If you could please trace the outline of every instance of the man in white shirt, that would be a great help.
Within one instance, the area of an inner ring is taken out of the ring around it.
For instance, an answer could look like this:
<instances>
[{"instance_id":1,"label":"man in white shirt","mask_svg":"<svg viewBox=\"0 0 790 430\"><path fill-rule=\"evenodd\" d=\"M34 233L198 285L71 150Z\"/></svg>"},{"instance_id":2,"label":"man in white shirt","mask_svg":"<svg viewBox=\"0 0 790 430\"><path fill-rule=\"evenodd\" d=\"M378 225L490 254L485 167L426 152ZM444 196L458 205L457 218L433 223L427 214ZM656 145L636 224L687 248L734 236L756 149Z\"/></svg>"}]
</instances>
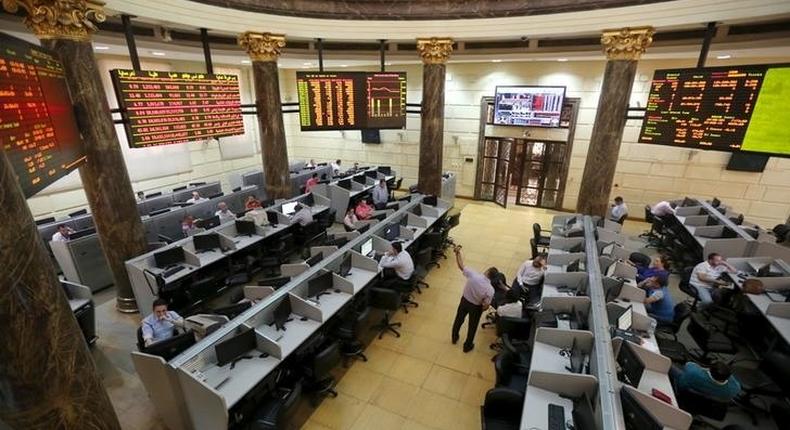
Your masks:
<instances>
[{"instance_id":1,"label":"man in white shirt","mask_svg":"<svg viewBox=\"0 0 790 430\"><path fill-rule=\"evenodd\" d=\"M721 255L716 253L712 253L708 255L707 260L700 263L693 268L689 282L691 286L695 288L698 294L701 308L713 303L714 295L718 296L718 288L716 287L727 285L727 282L718 278L725 272L737 273L737 269L725 261Z\"/></svg>"},{"instance_id":2,"label":"man in white shirt","mask_svg":"<svg viewBox=\"0 0 790 430\"><path fill-rule=\"evenodd\" d=\"M74 233L74 230L64 224L60 224L62 225L58 225L58 231L52 236L51 241L56 242L65 242L69 240L70 234Z\"/></svg>"},{"instance_id":3,"label":"man in white shirt","mask_svg":"<svg viewBox=\"0 0 790 430\"><path fill-rule=\"evenodd\" d=\"M341 161L342 160L338 159L333 163L331 164L332 174L334 176L338 176L340 172L341 166Z\"/></svg>"},{"instance_id":4,"label":"man in white shirt","mask_svg":"<svg viewBox=\"0 0 790 430\"><path fill-rule=\"evenodd\" d=\"M140 202L144 201L145 199L145 195L143 191L138 191L137 194L137 201Z\"/></svg>"},{"instance_id":5,"label":"man in white shirt","mask_svg":"<svg viewBox=\"0 0 790 430\"><path fill-rule=\"evenodd\" d=\"M378 185L373 188L372 193L372 197L375 209L382 210L386 208L386 205L389 199L389 192L386 184L386 180L381 178Z\"/></svg>"},{"instance_id":6,"label":"man in white shirt","mask_svg":"<svg viewBox=\"0 0 790 430\"><path fill-rule=\"evenodd\" d=\"M201 202L206 201L209 199L201 197L198 191L193 191L192 194L192 198L188 199L185 203L197 203Z\"/></svg>"},{"instance_id":7,"label":"man in white shirt","mask_svg":"<svg viewBox=\"0 0 790 430\"><path fill-rule=\"evenodd\" d=\"M159 298L154 301L153 306L153 312L143 319L141 323L142 331L142 335L145 346L149 346L154 343L160 341L165 340L173 336L175 327L184 327L184 320L180 315L173 311L169 311L166 300Z\"/></svg>"},{"instance_id":8,"label":"man in white shirt","mask_svg":"<svg viewBox=\"0 0 790 430\"><path fill-rule=\"evenodd\" d=\"M297 223L303 227L309 224L314 220L311 209L309 206L304 205L300 203L299 206L299 210L294 214L290 217L291 224L295 224Z\"/></svg>"},{"instance_id":9,"label":"man in white shirt","mask_svg":"<svg viewBox=\"0 0 790 430\"><path fill-rule=\"evenodd\" d=\"M667 201L660 201L651 208L651 213L655 216L662 217L675 214L675 207L678 205L675 203L671 203Z\"/></svg>"},{"instance_id":10,"label":"man in white shirt","mask_svg":"<svg viewBox=\"0 0 790 430\"><path fill-rule=\"evenodd\" d=\"M618 196L614 198L614 204L611 209L610 218L612 221L619 222L622 217L628 214L628 210L627 206L624 202L622 197Z\"/></svg>"},{"instance_id":11,"label":"man in white shirt","mask_svg":"<svg viewBox=\"0 0 790 430\"><path fill-rule=\"evenodd\" d=\"M229 210L225 202L220 202L218 205L218 209L215 213L215 216L219 216L220 224L228 223L227 222L235 220L236 218L235 214Z\"/></svg>"},{"instance_id":12,"label":"man in white shirt","mask_svg":"<svg viewBox=\"0 0 790 430\"><path fill-rule=\"evenodd\" d=\"M315 163L314 159L310 159L310 160L306 165L305 167L308 168L314 168L316 167L316 163Z\"/></svg>"},{"instance_id":13,"label":"man in white shirt","mask_svg":"<svg viewBox=\"0 0 790 430\"><path fill-rule=\"evenodd\" d=\"M538 286L542 282L546 268L546 258L542 255L537 255L534 259L525 261L518 270L516 277L520 285L527 287Z\"/></svg>"},{"instance_id":14,"label":"man in white shirt","mask_svg":"<svg viewBox=\"0 0 790 430\"><path fill-rule=\"evenodd\" d=\"M401 242L392 242L391 247L381 259L379 263L379 268L383 270L382 276L384 286L389 285L394 281L396 277L402 280L409 280L412 276L414 272L414 266L412 258L408 252L403 251ZM390 270L384 270L385 269L392 269Z\"/></svg>"}]
</instances>

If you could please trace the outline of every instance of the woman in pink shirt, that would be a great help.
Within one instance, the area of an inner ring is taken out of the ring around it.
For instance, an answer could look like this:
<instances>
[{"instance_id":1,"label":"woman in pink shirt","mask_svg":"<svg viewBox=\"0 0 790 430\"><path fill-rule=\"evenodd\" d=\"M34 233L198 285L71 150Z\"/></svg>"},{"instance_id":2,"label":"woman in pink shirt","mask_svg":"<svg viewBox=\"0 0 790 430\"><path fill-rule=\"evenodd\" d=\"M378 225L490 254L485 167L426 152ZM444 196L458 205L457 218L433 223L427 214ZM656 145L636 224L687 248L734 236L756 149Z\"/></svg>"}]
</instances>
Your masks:
<instances>
[{"instance_id":1,"label":"woman in pink shirt","mask_svg":"<svg viewBox=\"0 0 790 430\"><path fill-rule=\"evenodd\" d=\"M359 201L355 209L356 216L360 220L365 220L369 219L372 215L373 210L374 210L372 206L368 205L364 199Z\"/></svg>"},{"instance_id":2,"label":"woman in pink shirt","mask_svg":"<svg viewBox=\"0 0 790 430\"><path fill-rule=\"evenodd\" d=\"M305 193L309 193L318 183L319 181L318 174L314 172L310 179L308 179L305 185Z\"/></svg>"}]
</instances>

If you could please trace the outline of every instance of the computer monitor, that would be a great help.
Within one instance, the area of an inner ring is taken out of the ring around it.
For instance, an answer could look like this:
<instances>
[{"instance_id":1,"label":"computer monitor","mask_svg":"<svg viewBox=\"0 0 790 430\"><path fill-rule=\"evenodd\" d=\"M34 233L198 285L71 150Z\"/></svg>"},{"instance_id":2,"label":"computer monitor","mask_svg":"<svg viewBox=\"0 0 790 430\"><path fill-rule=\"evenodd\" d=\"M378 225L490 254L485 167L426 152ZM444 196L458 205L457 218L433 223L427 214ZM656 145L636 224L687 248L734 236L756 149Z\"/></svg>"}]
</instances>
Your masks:
<instances>
[{"instance_id":1,"label":"computer monitor","mask_svg":"<svg viewBox=\"0 0 790 430\"><path fill-rule=\"evenodd\" d=\"M422 216L422 211L421 206L418 205L413 208L412 213L417 216Z\"/></svg>"},{"instance_id":2,"label":"computer monitor","mask_svg":"<svg viewBox=\"0 0 790 430\"><path fill-rule=\"evenodd\" d=\"M663 426L650 412L645 409L633 395L627 389L621 388L620 393L620 397L624 421L626 430L662 430Z\"/></svg>"},{"instance_id":3,"label":"computer monitor","mask_svg":"<svg viewBox=\"0 0 790 430\"><path fill-rule=\"evenodd\" d=\"M611 243L604 244L601 248L601 255L610 256L612 255L616 246L616 242L609 242Z\"/></svg>"},{"instance_id":4,"label":"computer monitor","mask_svg":"<svg viewBox=\"0 0 790 430\"><path fill-rule=\"evenodd\" d=\"M311 267L320 262L323 258L323 254L322 252L318 252L318 253L313 256L312 256L306 260L305 261L306 264Z\"/></svg>"},{"instance_id":5,"label":"computer monitor","mask_svg":"<svg viewBox=\"0 0 790 430\"><path fill-rule=\"evenodd\" d=\"M183 186L176 187L171 191L176 192L181 191L187 189L187 186L185 185Z\"/></svg>"},{"instance_id":6,"label":"computer monitor","mask_svg":"<svg viewBox=\"0 0 790 430\"><path fill-rule=\"evenodd\" d=\"M276 289L285 285L290 281L291 277L277 277L275 278L270 278L258 281L257 284L260 286L268 286L272 287Z\"/></svg>"},{"instance_id":7,"label":"computer monitor","mask_svg":"<svg viewBox=\"0 0 790 430\"><path fill-rule=\"evenodd\" d=\"M633 318L633 311L632 306L628 306L622 314L618 317L617 322L617 327L619 330L626 331L630 330L632 328Z\"/></svg>"},{"instance_id":8,"label":"computer monitor","mask_svg":"<svg viewBox=\"0 0 790 430\"><path fill-rule=\"evenodd\" d=\"M69 213L69 217L74 217L82 215L87 214L87 209L82 209L77 211Z\"/></svg>"},{"instance_id":9,"label":"computer monitor","mask_svg":"<svg viewBox=\"0 0 790 430\"><path fill-rule=\"evenodd\" d=\"M146 199L154 197L161 196L162 194L162 192L156 192L149 194L145 195L145 197Z\"/></svg>"},{"instance_id":10,"label":"computer monitor","mask_svg":"<svg viewBox=\"0 0 790 430\"><path fill-rule=\"evenodd\" d=\"M261 207L266 208L274 205L275 201L274 199L266 199L261 202Z\"/></svg>"},{"instance_id":11,"label":"computer monitor","mask_svg":"<svg viewBox=\"0 0 790 430\"><path fill-rule=\"evenodd\" d=\"M367 256L373 251L373 239L371 238L364 242L361 247L360 252L362 255Z\"/></svg>"},{"instance_id":12,"label":"computer monitor","mask_svg":"<svg viewBox=\"0 0 790 430\"><path fill-rule=\"evenodd\" d=\"M216 227L220 225L220 217L216 215L205 219L198 220L195 224L200 228L209 229Z\"/></svg>"},{"instance_id":13,"label":"computer monitor","mask_svg":"<svg viewBox=\"0 0 790 430\"><path fill-rule=\"evenodd\" d=\"M390 241L394 240L400 236L400 224L398 223L390 223L385 230L385 234L384 237L389 241Z\"/></svg>"},{"instance_id":14,"label":"computer monitor","mask_svg":"<svg viewBox=\"0 0 790 430\"><path fill-rule=\"evenodd\" d=\"M685 197L680 206L684 207L693 206L697 205L697 202L694 200L688 197Z\"/></svg>"},{"instance_id":15,"label":"computer monitor","mask_svg":"<svg viewBox=\"0 0 790 430\"><path fill-rule=\"evenodd\" d=\"M377 179L378 177L378 172L376 171L370 170L365 172L365 175L373 179Z\"/></svg>"},{"instance_id":16,"label":"computer monitor","mask_svg":"<svg viewBox=\"0 0 790 430\"><path fill-rule=\"evenodd\" d=\"M624 286L625 281L621 279L617 279L615 284L610 287L606 292L605 299L606 303L612 302L618 298L622 290L623 284Z\"/></svg>"},{"instance_id":17,"label":"computer monitor","mask_svg":"<svg viewBox=\"0 0 790 430\"><path fill-rule=\"evenodd\" d=\"M367 183L366 176L364 175L355 175L352 179L356 182L360 184L364 185Z\"/></svg>"},{"instance_id":18,"label":"computer monitor","mask_svg":"<svg viewBox=\"0 0 790 430\"><path fill-rule=\"evenodd\" d=\"M247 328L240 333L230 338L219 343L215 346L215 352L219 366L224 366L225 364L232 363L257 346L255 331L251 328Z\"/></svg>"},{"instance_id":19,"label":"computer monitor","mask_svg":"<svg viewBox=\"0 0 790 430\"><path fill-rule=\"evenodd\" d=\"M436 206L437 204L437 197L434 195L428 195L423 198L422 203L431 206Z\"/></svg>"},{"instance_id":20,"label":"computer monitor","mask_svg":"<svg viewBox=\"0 0 790 430\"><path fill-rule=\"evenodd\" d=\"M154 258L156 267L161 268L165 268L169 266L177 264L185 261L185 256L183 248L179 246L160 251L154 253Z\"/></svg>"},{"instance_id":21,"label":"computer monitor","mask_svg":"<svg viewBox=\"0 0 790 430\"><path fill-rule=\"evenodd\" d=\"M72 240L91 235L95 233L96 233L96 229L92 227L76 231L69 236L70 240Z\"/></svg>"},{"instance_id":22,"label":"computer monitor","mask_svg":"<svg viewBox=\"0 0 790 430\"><path fill-rule=\"evenodd\" d=\"M580 269L580 260L578 259L567 265L566 270L566 272L578 272Z\"/></svg>"},{"instance_id":23,"label":"computer monitor","mask_svg":"<svg viewBox=\"0 0 790 430\"><path fill-rule=\"evenodd\" d=\"M230 305L213 309L211 312L213 314L226 316L230 319L232 319L239 315L248 309L252 307L252 302L247 301Z\"/></svg>"},{"instance_id":24,"label":"computer monitor","mask_svg":"<svg viewBox=\"0 0 790 430\"><path fill-rule=\"evenodd\" d=\"M269 223L273 226L275 226L278 224L279 220L278 214L274 212L270 211L266 211L267 219Z\"/></svg>"},{"instance_id":25,"label":"computer monitor","mask_svg":"<svg viewBox=\"0 0 790 430\"><path fill-rule=\"evenodd\" d=\"M217 192L219 193L212 194L208 196L209 199L213 199L224 196L224 192Z\"/></svg>"},{"instance_id":26,"label":"computer monitor","mask_svg":"<svg viewBox=\"0 0 790 430\"><path fill-rule=\"evenodd\" d=\"M364 224L363 226L358 229L357 230L357 231L360 235L363 234L369 230L370 226L370 224Z\"/></svg>"},{"instance_id":27,"label":"computer monitor","mask_svg":"<svg viewBox=\"0 0 790 430\"><path fill-rule=\"evenodd\" d=\"M582 241L568 249L568 252L571 253L578 253L583 251L584 249L584 242Z\"/></svg>"},{"instance_id":28,"label":"computer monitor","mask_svg":"<svg viewBox=\"0 0 790 430\"><path fill-rule=\"evenodd\" d=\"M54 217L49 217L47 218L39 219L35 221L35 224L38 225L42 225L56 222Z\"/></svg>"},{"instance_id":29,"label":"computer monitor","mask_svg":"<svg viewBox=\"0 0 790 430\"><path fill-rule=\"evenodd\" d=\"M285 325L289 318L292 311L291 306L290 299L287 295L277 306L273 312L274 320L273 324L276 326L277 330L285 330Z\"/></svg>"},{"instance_id":30,"label":"computer monitor","mask_svg":"<svg viewBox=\"0 0 790 430\"><path fill-rule=\"evenodd\" d=\"M575 399L572 414L574 426L574 430L597 430L595 419L594 410L590 399L585 392L581 397Z\"/></svg>"},{"instance_id":31,"label":"computer monitor","mask_svg":"<svg viewBox=\"0 0 790 430\"><path fill-rule=\"evenodd\" d=\"M221 248L220 239L219 235L215 233L210 233L206 234L201 234L192 236L194 247L197 252L209 251Z\"/></svg>"},{"instance_id":32,"label":"computer monitor","mask_svg":"<svg viewBox=\"0 0 790 430\"><path fill-rule=\"evenodd\" d=\"M622 382L626 383L636 388L638 388L641 377L644 371L644 366L639 358L635 353L633 344L624 340L621 344L617 359L620 370L618 373L618 379Z\"/></svg>"},{"instance_id":33,"label":"computer monitor","mask_svg":"<svg viewBox=\"0 0 790 430\"><path fill-rule=\"evenodd\" d=\"M569 218L568 219L565 224L565 226L566 228L571 226L572 225L576 222L576 218L577 217L573 216Z\"/></svg>"},{"instance_id":34,"label":"computer monitor","mask_svg":"<svg viewBox=\"0 0 790 430\"><path fill-rule=\"evenodd\" d=\"M315 202L314 196L311 192L301 199L301 203L307 206L314 206Z\"/></svg>"},{"instance_id":35,"label":"computer monitor","mask_svg":"<svg viewBox=\"0 0 790 430\"><path fill-rule=\"evenodd\" d=\"M709 215L708 216L706 220L706 226L714 226L719 224L719 223L718 219L713 216Z\"/></svg>"},{"instance_id":36,"label":"computer monitor","mask_svg":"<svg viewBox=\"0 0 790 430\"><path fill-rule=\"evenodd\" d=\"M388 176L391 175L391 167L389 166L380 166L377 168L378 172Z\"/></svg>"},{"instance_id":37,"label":"computer monitor","mask_svg":"<svg viewBox=\"0 0 790 430\"><path fill-rule=\"evenodd\" d=\"M732 229L728 227L724 227L722 231L721 239L722 238L737 238L738 236L736 232Z\"/></svg>"},{"instance_id":38,"label":"computer monitor","mask_svg":"<svg viewBox=\"0 0 790 430\"><path fill-rule=\"evenodd\" d=\"M578 374L582 373L584 365L584 354L581 349L577 344L576 338L574 338L572 344L570 355L570 371L574 373Z\"/></svg>"},{"instance_id":39,"label":"computer monitor","mask_svg":"<svg viewBox=\"0 0 790 430\"><path fill-rule=\"evenodd\" d=\"M742 225L744 220L744 215L742 214L740 214L736 217L731 217L729 218L732 223L736 225Z\"/></svg>"},{"instance_id":40,"label":"computer monitor","mask_svg":"<svg viewBox=\"0 0 790 430\"><path fill-rule=\"evenodd\" d=\"M768 263L759 268L755 276L758 277L769 277L771 272L771 263Z\"/></svg>"},{"instance_id":41,"label":"computer monitor","mask_svg":"<svg viewBox=\"0 0 790 430\"><path fill-rule=\"evenodd\" d=\"M317 298L323 293L327 290L333 287L333 272L326 272L308 281L308 297L312 297Z\"/></svg>"},{"instance_id":42,"label":"computer monitor","mask_svg":"<svg viewBox=\"0 0 790 430\"><path fill-rule=\"evenodd\" d=\"M165 213L170 212L170 208L164 208L155 211L151 211L149 214L150 217Z\"/></svg>"},{"instance_id":43,"label":"computer monitor","mask_svg":"<svg viewBox=\"0 0 790 430\"><path fill-rule=\"evenodd\" d=\"M344 179L337 182L336 185L347 190L351 190L352 189L351 180L349 179Z\"/></svg>"},{"instance_id":44,"label":"computer monitor","mask_svg":"<svg viewBox=\"0 0 790 430\"><path fill-rule=\"evenodd\" d=\"M588 321L583 312L579 310L576 310L574 306L572 313L575 317L577 324L577 329L580 330L587 330L588 328Z\"/></svg>"},{"instance_id":45,"label":"computer monitor","mask_svg":"<svg viewBox=\"0 0 790 430\"><path fill-rule=\"evenodd\" d=\"M289 216L295 213L297 209L298 203L299 202L287 202L289 203L284 203L282 206L282 213L287 216Z\"/></svg>"},{"instance_id":46,"label":"computer monitor","mask_svg":"<svg viewBox=\"0 0 790 430\"><path fill-rule=\"evenodd\" d=\"M399 223L400 223L401 226L408 226L408 216L406 215L402 217Z\"/></svg>"},{"instance_id":47,"label":"computer monitor","mask_svg":"<svg viewBox=\"0 0 790 430\"><path fill-rule=\"evenodd\" d=\"M348 252L342 261L339 268L338 273L341 277L344 277L348 275L352 267L352 254Z\"/></svg>"},{"instance_id":48,"label":"computer monitor","mask_svg":"<svg viewBox=\"0 0 790 430\"><path fill-rule=\"evenodd\" d=\"M717 208L721 205L721 201L718 198L714 197L711 202L711 206L715 208Z\"/></svg>"},{"instance_id":49,"label":"computer monitor","mask_svg":"<svg viewBox=\"0 0 790 430\"><path fill-rule=\"evenodd\" d=\"M237 235L244 235L251 236L256 234L256 227L254 221L242 220L235 220L235 224Z\"/></svg>"},{"instance_id":50,"label":"computer monitor","mask_svg":"<svg viewBox=\"0 0 790 430\"><path fill-rule=\"evenodd\" d=\"M144 348L145 353L161 357L167 361L168 361L195 344L195 339L192 331L186 331L186 332L152 344Z\"/></svg>"},{"instance_id":51,"label":"computer monitor","mask_svg":"<svg viewBox=\"0 0 790 430\"><path fill-rule=\"evenodd\" d=\"M344 246L349 242L348 238L344 237L337 237L330 240L326 241L326 246L334 246L338 248L340 248Z\"/></svg>"}]
</instances>

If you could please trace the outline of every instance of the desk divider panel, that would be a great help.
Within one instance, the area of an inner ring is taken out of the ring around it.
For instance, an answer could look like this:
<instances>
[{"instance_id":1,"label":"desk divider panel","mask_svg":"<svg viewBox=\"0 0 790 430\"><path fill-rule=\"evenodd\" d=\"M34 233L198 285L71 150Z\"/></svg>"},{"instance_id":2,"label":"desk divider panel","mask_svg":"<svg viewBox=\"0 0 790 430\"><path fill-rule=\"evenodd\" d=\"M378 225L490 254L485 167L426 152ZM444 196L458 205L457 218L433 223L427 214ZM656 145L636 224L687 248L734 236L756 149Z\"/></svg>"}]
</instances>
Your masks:
<instances>
[{"instance_id":1,"label":"desk divider panel","mask_svg":"<svg viewBox=\"0 0 790 430\"><path fill-rule=\"evenodd\" d=\"M227 428L229 419L228 408L224 398L211 387L199 380L193 377L189 372L182 368L178 368L176 372L179 384L183 389L183 394L184 402L191 418L190 425L186 428L197 430L210 430Z\"/></svg>"},{"instance_id":2,"label":"desk divider panel","mask_svg":"<svg viewBox=\"0 0 790 430\"><path fill-rule=\"evenodd\" d=\"M724 230L725 226L721 225L715 225L711 226L700 226L695 229L694 234L695 236L707 238L721 238Z\"/></svg>"},{"instance_id":3,"label":"desk divider panel","mask_svg":"<svg viewBox=\"0 0 790 430\"><path fill-rule=\"evenodd\" d=\"M354 284L342 277L335 273L333 273L333 287L339 290L344 293L350 294L352 295L358 292L354 290Z\"/></svg>"},{"instance_id":4,"label":"desk divider panel","mask_svg":"<svg viewBox=\"0 0 790 430\"><path fill-rule=\"evenodd\" d=\"M703 255L704 257L712 253L718 253L726 258L731 257L742 257L746 256L749 242L741 238L719 238L715 239L706 239L703 249Z\"/></svg>"},{"instance_id":5,"label":"desk divider panel","mask_svg":"<svg viewBox=\"0 0 790 430\"><path fill-rule=\"evenodd\" d=\"M320 322L324 322L323 316L321 310L316 306L305 299L291 292L289 296L293 313L303 317L306 317L314 321Z\"/></svg>"},{"instance_id":6,"label":"desk divider panel","mask_svg":"<svg viewBox=\"0 0 790 430\"><path fill-rule=\"evenodd\" d=\"M619 245L624 246L627 240L626 236L597 226L596 232L597 231L598 240L608 243L612 243L613 242Z\"/></svg>"},{"instance_id":7,"label":"desk divider panel","mask_svg":"<svg viewBox=\"0 0 790 430\"><path fill-rule=\"evenodd\" d=\"M632 394L645 410L649 411L654 418L665 428L681 430L686 430L690 428L692 421L692 416L686 412L640 391L628 385L623 384L620 389L627 390Z\"/></svg>"},{"instance_id":8,"label":"desk divider panel","mask_svg":"<svg viewBox=\"0 0 790 430\"><path fill-rule=\"evenodd\" d=\"M556 254L549 254L547 258L547 265L563 266L567 265L577 260L584 262L586 258L584 252L580 252L576 253Z\"/></svg>"},{"instance_id":9,"label":"desk divider panel","mask_svg":"<svg viewBox=\"0 0 790 430\"><path fill-rule=\"evenodd\" d=\"M314 256L320 253L323 255L323 258L328 258L338 250L338 246L315 246L310 248L310 257Z\"/></svg>"},{"instance_id":10,"label":"desk divider panel","mask_svg":"<svg viewBox=\"0 0 790 430\"><path fill-rule=\"evenodd\" d=\"M586 394L591 398L594 397L598 384L597 378L592 375L567 373L563 374L548 372L535 371L530 373L530 379L528 384L533 386L565 396L574 398Z\"/></svg>"},{"instance_id":11,"label":"desk divider panel","mask_svg":"<svg viewBox=\"0 0 790 430\"><path fill-rule=\"evenodd\" d=\"M567 286L573 288L587 287L587 274L584 272L547 272L544 276L544 284L556 286Z\"/></svg>"},{"instance_id":12,"label":"desk divider panel","mask_svg":"<svg viewBox=\"0 0 790 430\"><path fill-rule=\"evenodd\" d=\"M365 270L376 272L378 271L378 265L376 261L363 255L356 251L350 251L352 255L352 268L355 267Z\"/></svg>"},{"instance_id":13,"label":"desk divider panel","mask_svg":"<svg viewBox=\"0 0 790 430\"><path fill-rule=\"evenodd\" d=\"M622 224L616 222L605 218L603 228L618 234L622 232Z\"/></svg>"},{"instance_id":14,"label":"desk divider panel","mask_svg":"<svg viewBox=\"0 0 790 430\"><path fill-rule=\"evenodd\" d=\"M415 237L415 232L408 228L401 228L399 237L406 240L413 240Z\"/></svg>"},{"instance_id":15,"label":"desk divider panel","mask_svg":"<svg viewBox=\"0 0 790 430\"><path fill-rule=\"evenodd\" d=\"M672 365L672 361L659 353L654 352L641 346L631 342L632 349L647 370L652 370L663 374L667 374ZM612 340L613 349L613 353L615 357L619 355L620 348L622 347L624 342L629 342L620 338L616 338Z\"/></svg>"},{"instance_id":16,"label":"desk divider panel","mask_svg":"<svg viewBox=\"0 0 790 430\"><path fill-rule=\"evenodd\" d=\"M701 215L704 211L703 207L699 205L694 206L677 207L675 212L677 216L686 216L684 217Z\"/></svg>"},{"instance_id":17,"label":"desk divider panel","mask_svg":"<svg viewBox=\"0 0 790 430\"><path fill-rule=\"evenodd\" d=\"M552 235L550 239L550 243L549 247L552 249L558 249L566 251L575 246L584 242L584 237L574 237L568 238L560 236Z\"/></svg>"},{"instance_id":18,"label":"desk divider panel","mask_svg":"<svg viewBox=\"0 0 790 430\"><path fill-rule=\"evenodd\" d=\"M614 271L612 276L630 280L636 280L637 271L635 267L626 263L622 261L616 261Z\"/></svg>"},{"instance_id":19,"label":"desk divider panel","mask_svg":"<svg viewBox=\"0 0 790 430\"><path fill-rule=\"evenodd\" d=\"M132 351L131 355L132 361L136 371L146 389L152 402L157 405L161 405L164 410L168 410L171 413L160 414L167 428L171 430L187 430L191 428L186 406L181 400L183 394L176 373L169 371L164 358L136 351Z\"/></svg>"},{"instance_id":20,"label":"desk divider panel","mask_svg":"<svg viewBox=\"0 0 790 430\"><path fill-rule=\"evenodd\" d=\"M695 226L693 227L707 226L709 216L706 214L701 215L695 215L687 216L684 221L683 224L687 226ZM704 208L702 211L704 212Z\"/></svg>"},{"instance_id":21,"label":"desk divider panel","mask_svg":"<svg viewBox=\"0 0 790 430\"><path fill-rule=\"evenodd\" d=\"M428 226L428 220L412 213L408 213L408 224L421 228L427 228Z\"/></svg>"},{"instance_id":22,"label":"desk divider panel","mask_svg":"<svg viewBox=\"0 0 790 430\"><path fill-rule=\"evenodd\" d=\"M280 265L281 276L286 277L290 277L292 278L308 270L311 267L307 264L303 262L301 263L289 263Z\"/></svg>"},{"instance_id":23,"label":"desk divider panel","mask_svg":"<svg viewBox=\"0 0 790 430\"><path fill-rule=\"evenodd\" d=\"M618 297L618 299L626 299L632 302L643 303L646 297L646 292L642 289L632 285L624 284Z\"/></svg>"},{"instance_id":24,"label":"desk divider panel","mask_svg":"<svg viewBox=\"0 0 790 430\"><path fill-rule=\"evenodd\" d=\"M648 331L655 322L655 320L643 313L639 312L634 309L632 316L632 328L639 331ZM629 306L633 303L626 303L623 302L619 303L609 303L606 305L607 315L616 315L618 316Z\"/></svg>"},{"instance_id":25,"label":"desk divider panel","mask_svg":"<svg viewBox=\"0 0 790 430\"><path fill-rule=\"evenodd\" d=\"M424 216L428 216L436 218L438 217L440 213L438 209L435 207L428 205L424 204L420 204L422 212Z\"/></svg>"},{"instance_id":26,"label":"desk divider panel","mask_svg":"<svg viewBox=\"0 0 790 430\"><path fill-rule=\"evenodd\" d=\"M590 301L589 297L583 296L553 297L548 296L542 298L542 308L545 310L550 310L555 313L569 313L574 310L581 313L585 316L589 317L590 305Z\"/></svg>"},{"instance_id":27,"label":"desk divider panel","mask_svg":"<svg viewBox=\"0 0 790 430\"><path fill-rule=\"evenodd\" d=\"M540 327L536 330L535 341L563 349L570 349L575 339L576 345L586 354L590 353L592 348L594 339L592 333L586 330L580 330Z\"/></svg>"}]
</instances>

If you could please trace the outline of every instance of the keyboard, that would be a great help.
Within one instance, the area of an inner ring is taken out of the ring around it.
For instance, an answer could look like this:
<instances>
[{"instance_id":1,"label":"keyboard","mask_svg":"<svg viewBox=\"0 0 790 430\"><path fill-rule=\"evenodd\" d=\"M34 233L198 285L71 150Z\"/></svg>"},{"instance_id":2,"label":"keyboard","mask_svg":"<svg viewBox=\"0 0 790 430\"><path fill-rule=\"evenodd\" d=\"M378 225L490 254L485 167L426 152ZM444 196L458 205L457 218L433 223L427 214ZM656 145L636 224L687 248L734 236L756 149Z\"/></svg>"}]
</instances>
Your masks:
<instances>
[{"instance_id":1,"label":"keyboard","mask_svg":"<svg viewBox=\"0 0 790 430\"><path fill-rule=\"evenodd\" d=\"M565 430L565 415L563 406L549 403L548 406L548 430Z\"/></svg>"},{"instance_id":2,"label":"keyboard","mask_svg":"<svg viewBox=\"0 0 790 430\"><path fill-rule=\"evenodd\" d=\"M171 276L185 269L184 266L178 265L171 268L167 269L162 272L162 276L166 278Z\"/></svg>"}]
</instances>

